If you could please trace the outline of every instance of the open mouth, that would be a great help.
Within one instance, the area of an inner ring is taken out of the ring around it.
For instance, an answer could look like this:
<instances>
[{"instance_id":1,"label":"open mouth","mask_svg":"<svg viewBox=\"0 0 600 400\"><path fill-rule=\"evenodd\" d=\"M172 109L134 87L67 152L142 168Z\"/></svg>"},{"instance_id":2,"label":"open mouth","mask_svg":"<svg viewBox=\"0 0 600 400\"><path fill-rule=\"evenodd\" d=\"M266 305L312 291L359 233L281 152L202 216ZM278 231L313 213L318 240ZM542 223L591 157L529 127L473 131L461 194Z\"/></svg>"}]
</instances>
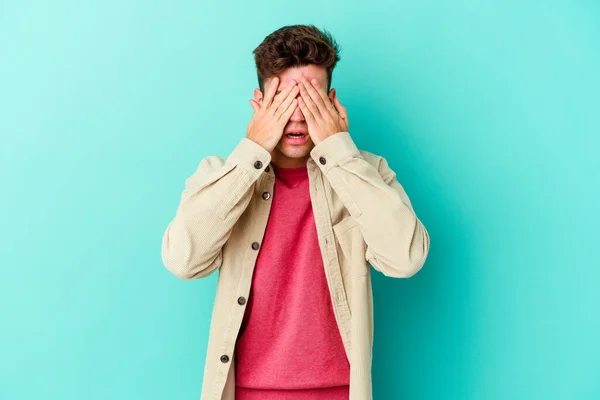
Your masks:
<instances>
[{"instance_id":1,"label":"open mouth","mask_svg":"<svg viewBox=\"0 0 600 400\"><path fill-rule=\"evenodd\" d=\"M300 145L305 144L308 139L308 134L305 134L301 132L291 132L285 135L285 140L288 144L293 145Z\"/></svg>"}]
</instances>

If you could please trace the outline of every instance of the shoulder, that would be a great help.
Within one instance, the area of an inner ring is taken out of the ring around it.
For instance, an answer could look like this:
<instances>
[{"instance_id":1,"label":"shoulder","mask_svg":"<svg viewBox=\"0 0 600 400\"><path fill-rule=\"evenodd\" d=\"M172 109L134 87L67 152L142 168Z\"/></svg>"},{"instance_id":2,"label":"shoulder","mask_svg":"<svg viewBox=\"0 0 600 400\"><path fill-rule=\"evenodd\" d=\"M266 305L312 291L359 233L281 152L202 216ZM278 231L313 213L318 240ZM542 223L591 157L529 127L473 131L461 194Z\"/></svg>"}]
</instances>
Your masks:
<instances>
[{"instance_id":1,"label":"shoulder","mask_svg":"<svg viewBox=\"0 0 600 400\"><path fill-rule=\"evenodd\" d=\"M390 177L391 175L395 176L395 172L390 168L386 158L380 155L363 149L359 149L360 154L364 160L368 162L376 168L382 177ZM203 158L198 165L198 170L210 171L221 168L227 163L227 159L223 157L215 155L210 155Z\"/></svg>"}]
</instances>

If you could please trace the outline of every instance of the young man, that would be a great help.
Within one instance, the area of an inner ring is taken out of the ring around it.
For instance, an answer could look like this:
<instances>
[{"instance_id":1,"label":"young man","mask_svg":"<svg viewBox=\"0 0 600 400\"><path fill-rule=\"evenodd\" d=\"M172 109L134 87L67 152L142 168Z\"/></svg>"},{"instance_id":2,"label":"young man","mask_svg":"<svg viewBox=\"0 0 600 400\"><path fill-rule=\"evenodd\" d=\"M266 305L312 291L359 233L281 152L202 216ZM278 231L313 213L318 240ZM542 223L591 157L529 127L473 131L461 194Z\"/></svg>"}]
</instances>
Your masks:
<instances>
[{"instance_id":1,"label":"young man","mask_svg":"<svg viewBox=\"0 0 600 400\"><path fill-rule=\"evenodd\" d=\"M259 86L250 102L254 112L245 136L226 158L209 156L200 161L197 171L187 179L176 214L164 233L162 245L162 261L173 274L183 279L203 278L219 270L217 291L212 316L201 400L249 400L290 399L367 400L372 398L371 371L374 324L370 266L389 277L410 277L424 265L429 249L429 234L415 213L408 197L385 158L357 148L348 131L348 116L334 89L330 89L332 73L339 58L337 45L330 35L311 25L284 26L271 34L254 50Z\"/></svg>"}]
</instances>

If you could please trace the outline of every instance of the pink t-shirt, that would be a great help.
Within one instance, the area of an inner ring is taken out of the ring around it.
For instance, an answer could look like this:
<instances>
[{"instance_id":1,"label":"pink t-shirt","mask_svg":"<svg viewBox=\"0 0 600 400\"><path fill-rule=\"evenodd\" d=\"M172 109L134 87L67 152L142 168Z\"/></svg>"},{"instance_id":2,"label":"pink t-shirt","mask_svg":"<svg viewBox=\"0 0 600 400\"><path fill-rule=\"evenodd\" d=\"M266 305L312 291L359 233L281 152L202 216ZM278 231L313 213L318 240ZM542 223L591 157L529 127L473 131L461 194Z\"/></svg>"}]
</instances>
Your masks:
<instances>
[{"instance_id":1,"label":"pink t-shirt","mask_svg":"<svg viewBox=\"0 0 600 400\"><path fill-rule=\"evenodd\" d=\"M264 238L260 248L252 280L252 285L236 346L236 400L349 400L349 363L336 322L328 288L311 204L307 166L295 168L274 168L276 178L271 209Z\"/></svg>"}]
</instances>

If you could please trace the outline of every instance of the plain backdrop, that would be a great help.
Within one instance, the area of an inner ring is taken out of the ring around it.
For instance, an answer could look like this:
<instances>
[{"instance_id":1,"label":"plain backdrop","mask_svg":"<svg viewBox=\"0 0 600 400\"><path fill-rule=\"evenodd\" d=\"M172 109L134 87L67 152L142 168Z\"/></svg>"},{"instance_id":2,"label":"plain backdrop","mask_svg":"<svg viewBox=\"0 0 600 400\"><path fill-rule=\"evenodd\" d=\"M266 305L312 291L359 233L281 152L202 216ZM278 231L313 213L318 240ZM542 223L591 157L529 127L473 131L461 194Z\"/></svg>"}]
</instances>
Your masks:
<instances>
[{"instance_id":1,"label":"plain backdrop","mask_svg":"<svg viewBox=\"0 0 600 400\"><path fill-rule=\"evenodd\" d=\"M191 282L179 280L165 270L160 257L162 235L177 208L184 182L205 155L227 156L244 135L253 110L248 103L257 84L252 51L271 31L290 24L313 24L332 33L343 49L332 82L349 113L351 134L358 147L386 157L431 236L431 254L421 272L407 280L388 278L374 271L375 331L373 370L374 399L461 400L600 399L600 262L598 236L600 225L600 98L600 3L593 1L320 1L287 2L115 1L4 1L0 3L0 396L1 400L199 399L217 274Z\"/></svg>"}]
</instances>

